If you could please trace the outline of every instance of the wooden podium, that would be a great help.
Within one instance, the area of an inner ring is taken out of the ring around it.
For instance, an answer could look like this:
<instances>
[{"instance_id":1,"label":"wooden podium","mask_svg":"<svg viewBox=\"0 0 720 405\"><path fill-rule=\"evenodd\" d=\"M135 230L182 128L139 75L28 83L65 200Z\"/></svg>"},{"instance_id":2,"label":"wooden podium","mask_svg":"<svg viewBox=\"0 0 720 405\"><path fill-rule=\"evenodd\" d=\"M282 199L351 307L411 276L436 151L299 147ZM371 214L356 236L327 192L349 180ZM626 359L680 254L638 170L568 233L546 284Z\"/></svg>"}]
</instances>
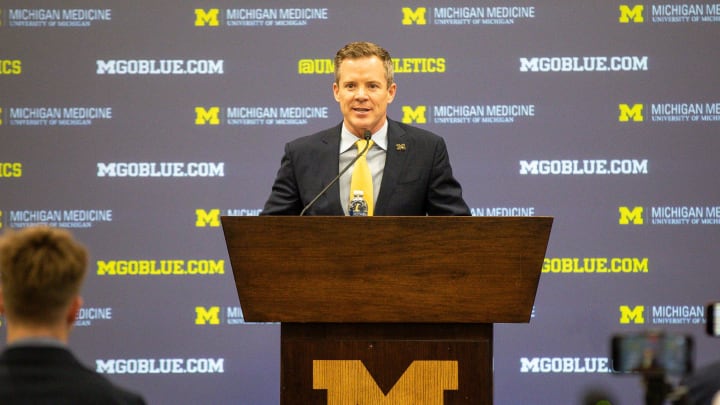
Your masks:
<instances>
[{"instance_id":1,"label":"wooden podium","mask_svg":"<svg viewBox=\"0 0 720 405\"><path fill-rule=\"evenodd\" d=\"M529 323L553 218L545 217L225 217L221 218L240 303L247 322L281 322L281 404L367 405L384 404L492 404L493 323Z\"/></svg>"}]
</instances>

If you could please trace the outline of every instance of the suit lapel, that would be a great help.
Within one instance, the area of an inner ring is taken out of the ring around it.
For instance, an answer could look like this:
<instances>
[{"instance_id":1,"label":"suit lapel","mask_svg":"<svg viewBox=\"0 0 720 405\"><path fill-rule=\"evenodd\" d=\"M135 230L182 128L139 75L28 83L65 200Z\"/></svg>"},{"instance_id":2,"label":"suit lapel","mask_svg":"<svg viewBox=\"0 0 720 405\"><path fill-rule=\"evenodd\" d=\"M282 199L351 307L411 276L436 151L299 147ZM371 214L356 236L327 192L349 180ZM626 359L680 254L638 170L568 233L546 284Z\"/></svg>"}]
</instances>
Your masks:
<instances>
[{"instance_id":1,"label":"suit lapel","mask_svg":"<svg viewBox=\"0 0 720 405\"><path fill-rule=\"evenodd\" d=\"M333 180L334 177L338 174L339 160L340 132L343 124L340 125L327 131L326 135L322 137L321 142L323 143L322 147L325 148L325 153L320 153L321 159L319 163L319 171L318 176L319 182L317 192L318 192ZM327 206L330 211L328 215L344 215L339 194L339 183L337 182L329 188L321 199L327 200Z\"/></svg>"},{"instance_id":2,"label":"suit lapel","mask_svg":"<svg viewBox=\"0 0 720 405\"><path fill-rule=\"evenodd\" d=\"M380 190L377 201L375 205L375 215L383 215L385 205L389 200L393 193L396 187L398 179L404 168L407 160L408 151L412 151L411 145L408 144L410 140L406 135L405 131L394 121L388 119L388 134L387 132L388 141L386 159Z\"/></svg>"}]
</instances>

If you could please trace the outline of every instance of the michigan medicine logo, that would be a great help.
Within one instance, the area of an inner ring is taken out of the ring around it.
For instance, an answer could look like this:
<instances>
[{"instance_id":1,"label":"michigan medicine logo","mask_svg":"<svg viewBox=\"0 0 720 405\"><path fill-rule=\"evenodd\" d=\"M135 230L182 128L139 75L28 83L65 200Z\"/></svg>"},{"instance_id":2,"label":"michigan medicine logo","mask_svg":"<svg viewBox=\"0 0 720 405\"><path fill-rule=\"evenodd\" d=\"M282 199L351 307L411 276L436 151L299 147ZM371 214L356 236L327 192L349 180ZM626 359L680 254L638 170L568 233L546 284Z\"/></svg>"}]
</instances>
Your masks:
<instances>
[{"instance_id":1,"label":"michigan medicine logo","mask_svg":"<svg viewBox=\"0 0 720 405\"><path fill-rule=\"evenodd\" d=\"M289 26L306 26L314 22L329 20L329 8L313 8L302 7L298 8L234 8L222 10L217 8L205 9L198 8L194 10L194 27L218 27L222 26L231 27L266 27Z\"/></svg>"},{"instance_id":2,"label":"michigan medicine logo","mask_svg":"<svg viewBox=\"0 0 720 405\"><path fill-rule=\"evenodd\" d=\"M66 209L62 210L56 209L24 210L6 210L4 213L0 212L0 221L4 222L5 226L11 228L22 228L41 225L68 229L75 228L92 228L101 224L105 224L113 222L113 209Z\"/></svg>"},{"instance_id":3,"label":"michigan medicine logo","mask_svg":"<svg viewBox=\"0 0 720 405\"><path fill-rule=\"evenodd\" d=\"M402 122L408 124L425 124L429 123L450 125L455 124L511 124L521 119L531 119L535 117L536 113L534 104L522 105L523 104L501 105L486 105L477 104L473 105L438 105L434 106L422 105L406 105L402 106Z\"/></svg>"},{"instance_id":4,"label":"michigan medicine logo","mask_svg":"<svg viewBox=\"0 0 720 405\"><path fill-rule=\"evenodd\" d=\"M38 9L23 8L4 10L7 27L61 28L76 28L89 27L98 22L107 22L112 20L112 9ZM2 15L2 10L0 10L0 18Z\"/></svg>"},{"instance_id":5,"label":"michigan medicine logo","mask_svg":"<svg viewBox=\"0 0 720 405\"><path fill-rule=\"evenodd\" d=\"M647 21L654 23L697 23L720 22L720 4L716 3L710 4L684 3L686 4L654 4L650 5L636 4L623 4L619 6L619 15L618 22L622 24L641 24ZM648 12L650 17L646 19Z\"/></svg>"},{"instance_id":6,"label":"michigan medicine logo","mask_svg":"<svg viewBox=\"0 0 720 405\"><path fill-rule=\"evenodd\" d=\"M510 25L522 20L535 19L536 10L535 6L486 6L484 7L434 7L430 8L426 7L404 7L401 9L402 17L401 24L405 26L450 25L456 26L461 25Z\"/></svg>"},{"instance_id":7,"label":"michigan medicine logo","mask_svg":"<svg viewBox=\"0 0 720 405\"><path fill-rule=\"evenodd\" d=\"M255 126L290 125L307 125L312 120L327 120L329 116L329 108L325 106L237 106L222 108L218 106L195 106L194 111L194 124L198 126L217 126L221 125L236 126L240 125Z\"/></svg>"},{"instance_id":8,"label":"michigan medicine logo","mask_svg":"<svg viewBox=\"0 0 720 405\"><path fill-rule=\"evenodd\" d=\"M705 309L703 305L637 305L633 306L627 305L620 305L619 310L620 314L619 319L619 323L625 325L643 325L647 324L662 325L674 325L701 324L705 322Z\"/></svg>"},{"instance_id":9,"label":"michigan medicine logo","mask_svg":"<svg viewBox=\"0 0 720 405\"><path fill-rule=\"evenodd\" d=\"M720 225L720 206L698 206L653 206L649 207L637 206L622 206L618 207L618 212L619 216L618 225Z\"/></svg>"},{"instance_id":10,"label":"michigan medicine logo","mask_svg":"<svg viewBox=\"0 0 720 405\"><path fill-rule=\"evenodd\" d=\"M655 103L651 104L635 103L624 103L618 104L618 121L622 123L640 123L644 122L663 123L683 123L716 121L720 121L720 102L678 102L676 103Z\"/></svg>"},{"instance_id":11,"label":"michigan medicine logo","mask_svg":"<svg viewBox=\"0 0 720 405\"><path fill-rule=\"evenodd\" d=\"M99 106L89 107L72 106L68 107L12 107L0 108L0 116L5 111L6 115L5 124L9 126L89 126L103 120L110 121L113 117L113 111L112 107Z\"/></svg>"}]
</instances>

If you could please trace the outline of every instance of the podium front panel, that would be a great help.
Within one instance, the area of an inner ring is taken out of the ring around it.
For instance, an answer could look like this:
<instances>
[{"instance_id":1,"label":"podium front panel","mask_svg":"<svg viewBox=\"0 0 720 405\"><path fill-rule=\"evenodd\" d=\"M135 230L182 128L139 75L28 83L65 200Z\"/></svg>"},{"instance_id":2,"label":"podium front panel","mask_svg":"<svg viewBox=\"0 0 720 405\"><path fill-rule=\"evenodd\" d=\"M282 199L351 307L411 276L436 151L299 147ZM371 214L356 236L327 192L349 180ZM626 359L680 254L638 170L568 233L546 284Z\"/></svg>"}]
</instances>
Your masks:
<instances>
[{"instance_id":1,"label":"podium front panel","mask_svg":"<svg viewBox=\"0 0 720 405\"><path fill-rule=\"evenodd\" d=\"M442 405L465 404L492 404L492 325L402 324L304 324L288 323L282 325L281 405L317 404L342 405L415 404Z\"/></svg>"}]
</instances>

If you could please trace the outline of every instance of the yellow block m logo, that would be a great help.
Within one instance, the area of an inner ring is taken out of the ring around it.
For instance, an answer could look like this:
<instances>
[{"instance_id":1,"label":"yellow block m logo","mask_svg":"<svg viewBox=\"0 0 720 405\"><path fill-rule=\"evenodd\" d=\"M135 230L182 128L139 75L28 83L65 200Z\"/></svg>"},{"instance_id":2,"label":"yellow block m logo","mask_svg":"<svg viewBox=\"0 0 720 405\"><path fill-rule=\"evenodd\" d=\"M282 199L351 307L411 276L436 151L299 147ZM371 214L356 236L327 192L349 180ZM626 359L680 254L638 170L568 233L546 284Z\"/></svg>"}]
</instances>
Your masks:
<instances>
[{"instance_id":1,"label":"yellow block m logo","mask_svg":"<svg viewBox=\"0 0 720 405\"><path fill-rule=\"evenodd\" d=\"M403 18L402 23L404 25L413 25L413 21L417 25L427 25L426 16L427 9L424 7L420 7L414 10L408 7L402 7Z\"/></svg>"},{"instance_id":2,"label":"yellow block m logo","mask_svg":"<svg viewBox=\"0 0 720 405\"><path fill-rule=\"evenodd\" d=\"M627 5L620 5L619 8L620 13L619 22L622 23L628 23L631 21L635 23L643 23L644 21L643 13L644 9L644 5L636 5L631 8Z\"/></svg>"},{"instance_id":3,"label":"yellow block m logo","mask_svg":"<svg viewBox=\"0 0 720 405\"><path fill-rule=\"evenodd\" d=\"M196 227L204 227L208 226L213 227L220 227L220 209L213 209L208 212L203 209L196 209Z\"/></svg>"},{"instance_id":4,"label":"yellow block m logo","mask_svg":"<svg viewBox=\"0 0 720 405\"><path fill-rule=\"evenodd\" d=\"M627 122L631 120L635 122L641 122L645 120L642 114L643 110L643 104L635 104L631 107L627 104L619 104L619 122Z\"/></svg>"},{"instance_id":5,"label":"yellow block m logo","mask_svg":"<svg viewBox=\"0 0 720 405\"><path fill-rule=\"evenodd\" d=\"M458 390L458 368L457 361L414 361L407 369L387 395L384 395L364 365L361 360L313 360L313 388L317 390L327 390L328 405L395 405L410 404L443 405L443 390Z\"/></svg>"},{"instance_id":6,"label":"yellow block m logo","mask_svg":"<svg viewBox=\"0 0 720 405\"><path fill-rule=\"evenodd\" d=\"M219 9L211 9L207 11L200 9L195 9L195 13L196 19L194 25L197 26L219 26L219 21L218 17L219 13Z\"/></svg>"},{"instance_id":7,"label":"yellow block m logo","mask_svg":"<svg viewBox=\"0 0 720 405\"><path fill-rule=\"evenodd\" d=\"M627 207L619 207L619 224L624 225L632 224L637 225L642 225L644 222L643 215L644 207L633 207L632 210Z\"/></svg>"},{"instance_id":8,"label":"yellow block m logo","mask_svg":"<svg viewBox=\"0 0 720 405\"><path fill-rule=\"evenodd\" d=\"M195 122L196 125L204 125L208 124L213 125L220 125L220 120L219 118L220 108L215 106L208 109L206 109L203 107L195 107L195 111L196 115Z\"/></svg>"},{"instance_id":9,"label":"yellow block m logo","mask_svg":"<svg viewBox=\"0 0 720 405\"><path fill-rule=\"evenodd\" d=\"M408 124L415 123L419 124L423 124L427 123L426 114L427 106L418 106L414 109L409 106L402 106L403 117L402 118L402 122Z\"/></svg>"},{"instance_id":10,"label":"yellow block m logo","mask_svg":"<svg viewBox=\"0 0 720 405\"><path fill-rule=\"evenodd\" d=\"M641 305L640 306L636 306L632 309L628 306L619 306L619 309L621 314L619 322L622 324L628 324L632 322L636 324L644 324L644 311L645 307Z\"/></svg>"},{"instance_id":11,"label":"yellow block m logo","mask_svg":"<svg viewBox=\"0 0 720 405\"><path fill-rule=\"evenodd\" d=\"M201 307L195 307L196 314L195 325L203 325L207 324L216 325L220 324L220 319L219 315L220 311L220 307L214 306L208 309Z\"/></svg>"}]
</instances>

